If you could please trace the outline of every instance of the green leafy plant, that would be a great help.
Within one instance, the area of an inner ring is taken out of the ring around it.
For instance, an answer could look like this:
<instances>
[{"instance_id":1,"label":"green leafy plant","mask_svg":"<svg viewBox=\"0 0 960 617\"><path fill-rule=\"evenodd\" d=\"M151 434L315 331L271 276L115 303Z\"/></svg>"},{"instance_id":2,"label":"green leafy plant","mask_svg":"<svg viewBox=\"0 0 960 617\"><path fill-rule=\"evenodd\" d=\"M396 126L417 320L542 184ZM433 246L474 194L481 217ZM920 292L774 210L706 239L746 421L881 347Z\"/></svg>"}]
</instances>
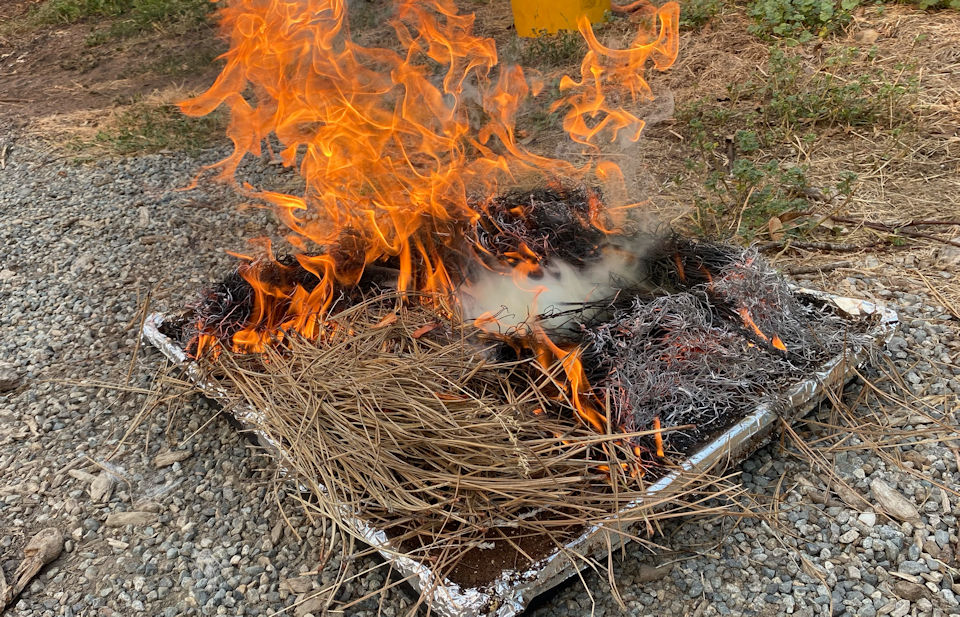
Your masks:
<instances>
[{"instance_id":1,"label":"green leafy plant","mask_svg":"<svg viewBox=\"0 0 960 617\"><path fill-rule=\"evenodd\" d=\"M811 72L803 66L804 58L776 49L771 53L767 73L769 77L754 86L753 96L764 102L762 114L767 123L789 131L812 126L870 126L885 120L891 125L901 120L908 106L902 105L906 96L916 92L918 87L916 79L906 66L897 67L902 74L892 83L881 70L865 72L861 70L851 71L849 75L841 75L844 66L848 65L861 51L855 48L847 48L825 59L822 66Z\"/></svg>"},{"instance_id":2,"label":"green leafy plant","mask_svg":"<svg viewBox=\"0 0 960 617\"><path fill-rule=\"evenodd\" d=\"M842 28L852 20L852 11L860 5L860 0L752 0L748 6L748 14L757 22L749 28L753 34L796 39L802 41L808 40L816 36L825 36Z\"/></svg>"},{"instance_id":3,"label":"green leafy plant","mask_svg":"<svg viewBox=\"0 0 960 617\"><path fill-rule=\"evenodd\" d=\"M729 174L718 171L711 173L705 185L709 191L708 198L701 202L701 207L707 208L712 215L733 220L730 226L730 235L752 240L759 230L764 229L771 218L789 211L803 208L805 201L801 192L807 185L805 169L797 166L783 166L775 159L761 163L745 158L735 159Z\"/></svg>"},{"instance_id":4,"label":"green leafy plant","mask_svg":"<svg viewBox=\"0 0 960 617\"><path fill-rule=\"evenodd\" d=\"M699 30L716 15L720 12L723 6L722 0L681 0L680 20L679 23L681 29L692 30L694 31Z\"/></svg>"}]
</instances>

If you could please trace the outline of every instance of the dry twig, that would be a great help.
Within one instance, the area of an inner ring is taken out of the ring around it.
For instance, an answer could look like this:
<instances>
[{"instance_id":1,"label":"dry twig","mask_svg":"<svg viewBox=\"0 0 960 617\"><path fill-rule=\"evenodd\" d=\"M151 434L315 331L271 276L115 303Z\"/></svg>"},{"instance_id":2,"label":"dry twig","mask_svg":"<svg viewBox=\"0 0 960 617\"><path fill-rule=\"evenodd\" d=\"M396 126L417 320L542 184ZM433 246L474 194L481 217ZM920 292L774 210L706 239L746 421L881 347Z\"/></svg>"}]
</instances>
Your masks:
<instances>
[{"instance_id":1,"label":"dry twig","mask_svg":"<svg viewBox=\"0 0 960 617\"><path fill-rule=\"evenodd\" d=\"M935 223L928 222L912 222L902 225L854 219L833 215L829 215L832 220L842 223L856 225L870 229L903 236L920 239L924 239L956 247L960 247L960 242L954 240L943 238L926 233L905 229L903 227L923 225L931 225ZM953 222L937 222L936 224L950 225Z\"/></svg>"},{"instance_id":2,"label":"dry twig","mask_svg":"<svg viewBox=\"0 0 960 617\"><path fill-rule=\"evenodd\" d=\"M58 528L47 528L42 530L29 540L24 549L24 558L14 574L12 584L8 584L0 572L0 612L11 603L26 587L33 578L43 567L57 558L62 551L64 542L62 534Z\"/></svg>"},{"instance_id":3,"label":"dry twig","mask_svg":"<svg viewBox=\"0 0 960 617\"><path fill-rule=\"evenodd\" d=\"M681 478L674 489L652 497L645 494L645 483L620 472L616 460L629 460L629 452L616 453L623 440L645 434L598 434L577 421L571 410L563 411L545 393L556 392L557 375L542 372L533 361L498 361L476 330L447 322L424 333L421 326L437 323L437 313L423 308L403 307L395 320L383 318L396 310L396 302L382 297L338 312L318 344L288 337L281 348L271 346L262 356L222 353L207 365L211 377L236 396L239 403L261 412L256 427L281 448L278 457L293 478L313 494L307 508L333 521L344 535L357 534L350 519L361 514L366 522L390 530L391 542L441 575L451 575L474 547L514 551L519 564L535 559L524 539L539 535L555 551L587 526L618 520L607 532L632 538L632 526L679 516L686 511L717 512L725 507L706 503L707 496L728 495L732 488L711 477ZM643 505L622 512L625 505L643 498ZM602 473L599 466L607 464L614 473Z\"/></svg>"},{"instance_id":4,"label":"dry twig","mask_svg":"<svg viewBox=\"0 0 960 617\"><path fill-rule=\"evenodd\" d=\"M821 265L807 266L795 266L789 267L784 270L785 273L791 275L817 274L831 271L839 269L852 267L852 262L846 261L839 261Z\"/></svg>"}]
</instances>

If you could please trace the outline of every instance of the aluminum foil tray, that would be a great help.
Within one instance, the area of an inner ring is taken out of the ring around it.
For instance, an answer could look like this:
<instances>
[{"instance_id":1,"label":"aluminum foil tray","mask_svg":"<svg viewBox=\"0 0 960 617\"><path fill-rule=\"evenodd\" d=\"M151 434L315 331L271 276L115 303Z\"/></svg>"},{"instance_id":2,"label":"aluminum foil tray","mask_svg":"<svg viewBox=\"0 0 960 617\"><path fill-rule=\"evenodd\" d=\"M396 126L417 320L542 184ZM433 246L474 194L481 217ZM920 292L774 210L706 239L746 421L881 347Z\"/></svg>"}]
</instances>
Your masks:
<instances>
[{"instance_id":1,"label":"aluminum foil tray","mask_svg":"<svg viewBox=\"0 0 960 617\"><path fill-rule=\"evenodd\" d=\"M432 570L391 545L386 533L355 516L348 516L347 522L421 593L425 592L433 612L443 617L513 617L522 612L530 601L576 574L578 566L558 551L542 559L523 571L506 570L492 583L481 588L464 588L446 579L437 582ZM868 347L854 347L832 359L786 392L782 405L761 404L728 429L693 454L675 470L651 484L647 491L648 499L667 491L684 476L712 471L741 460L766 443L779 417L791 423L812 410L824 396L825 390L843 383L852 377L854 369L868 359L870 351ZM869 301L837 296L806 289L796 289L797 293L832 305L851 319L868 320L868 336L874 344L881 345L888 341L897 327L898 315L889 308ZM229 401L228 392L203 378L200 370L179 345L161 332L161 325L172 316L154 312L145 321L141 335L173 362L179 365L206 395L225 404ZM565 547L575 554L598 557L626 542L621 534L606 534L597 526L585 530L583 534L568 543ZM246 428L254 432L264 446L272 451L282 467L285 457L283 450L257 429L259 412L255 409L230 406L236 419ZM621 514L643 505L642 499L626 505Z\"/></svg>"}]
</instances>

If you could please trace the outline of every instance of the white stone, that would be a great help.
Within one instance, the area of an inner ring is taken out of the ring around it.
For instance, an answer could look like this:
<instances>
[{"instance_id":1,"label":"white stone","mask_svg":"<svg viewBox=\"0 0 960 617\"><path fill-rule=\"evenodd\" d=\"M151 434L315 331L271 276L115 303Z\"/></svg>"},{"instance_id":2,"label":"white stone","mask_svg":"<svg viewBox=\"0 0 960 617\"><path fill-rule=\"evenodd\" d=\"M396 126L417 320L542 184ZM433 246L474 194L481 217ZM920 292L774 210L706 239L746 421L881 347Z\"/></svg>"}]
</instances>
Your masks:
<instances>
[{"instance_id":1,"label":"white stone","mask_svg":"<svg viewBox=\"0 0 960 617\"><path fill-rule=\"evenodd\" d=\"M905 617L909 613L911 604L909 600L902 599L897 601L893 609L890 613L890 617Z\"/></svg>"}]
</instances>

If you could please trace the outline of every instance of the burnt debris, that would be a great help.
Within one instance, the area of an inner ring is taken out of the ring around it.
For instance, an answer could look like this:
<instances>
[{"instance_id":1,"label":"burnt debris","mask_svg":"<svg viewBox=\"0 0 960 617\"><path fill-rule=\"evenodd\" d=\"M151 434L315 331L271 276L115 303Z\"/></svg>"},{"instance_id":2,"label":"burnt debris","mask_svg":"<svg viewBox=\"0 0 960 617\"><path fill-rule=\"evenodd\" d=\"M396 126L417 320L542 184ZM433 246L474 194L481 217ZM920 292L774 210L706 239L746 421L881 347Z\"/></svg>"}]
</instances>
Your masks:
<instances>
[{"instance_id":1,"label":"burnt debris","mask_svg":"<svg viewBox=\"0 0 960 617\"><path fill-rule=\"evenodd\" d=\"M736 421L745 409L755 408L760 402L775 400L779 392L854 342L858 335L842 317L811 301L802 302L784 279L752 250L674 238L665 243L651 266L652 277L666 293L658 296L622 294L631 299L612 308L603 318L583 324L583 362L598 400L609 400L616 423L629 431L650 430L656 418L663 427L690 427L662 433L666 449L683 453ZM639 440L648 452L654 451L653 438Z\"/></svg>"},{"instance_id":2,"label":"burnt debris","mask_svg":"<svg viewBox=\"0 0 960 617\"><path fill-rule=\"evenodd\" d=\"M528 191L512 191L498 196L478 208L480 215L471 233L475 253L483 261L505 263L515 265L521 261L531 261L548 266L555 259L580 267L599 257L603 247L607 242L607 235L601 227L606 224L600 220L602 208L601 195L598 189L583 186L565 187L560 185Z\"/></svg>"},{"instance_id":3,"label":"burnt debris","mask_svg":"<svg viewBox=\"0 0 960 617\"><path fill-rule=\"evenodd\" d=\"M480 216L456 229L470 250L450 255L449 265L465 269L453 276L465 276L470 267L469 251L490 267L528 263L545 265L556 259L584 270L603 258L603 251L616 244L644 246L641 270L631 281L611 281L611 296L580 305L546 316L565 325L551 330L542 319L541 326L553 341L578 348L594 402L608 401L614 424L626 431L646 431L659 424L665 429L662 441L668 451L682 454L737 420L742 411L769 399L826 360L839 354L857 335L843 318L809 301L801 301L788 284L756 251L669 235L634 234L628 243L623 236L608 235L597 217L602 210L599 191L581 186L545 188L501 195L476 208ZM208 335L228 348L233 336L253 320L257 294L300 287L309 292L319 281L292 256L246 262L189 307L193 315L184 320L179 340L194 354L199 336ZM388 259L364 266L355 287L337 290L340 310L389 288L399 265ZM283 323L290 299L268 303L277 317L260 321L270 324ZM510 358L530 351L504 338L497 355ZM331 247L330 255L339 261L349 261L342 246ZM646 452L655 452L653 437L636 441ZM255 292L249 281L256 280L260 288Z\"/></svg>"}]
</instances>

